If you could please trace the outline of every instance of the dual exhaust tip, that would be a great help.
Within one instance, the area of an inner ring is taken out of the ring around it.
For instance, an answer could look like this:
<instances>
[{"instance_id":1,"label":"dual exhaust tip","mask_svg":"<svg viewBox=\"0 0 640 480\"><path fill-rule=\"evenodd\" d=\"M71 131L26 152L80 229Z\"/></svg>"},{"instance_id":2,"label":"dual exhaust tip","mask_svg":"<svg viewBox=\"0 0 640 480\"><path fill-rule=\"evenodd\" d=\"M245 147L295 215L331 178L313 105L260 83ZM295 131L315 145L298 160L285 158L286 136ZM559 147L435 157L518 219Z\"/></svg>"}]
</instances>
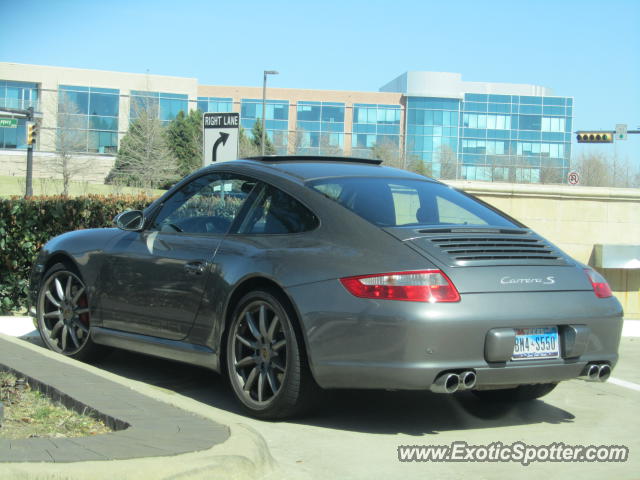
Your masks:
<instances>
[{"instance_id":1,"label":"dual exhaust tip","mask_svg":"<svg viewBox=\"0 0 640 480\"><path fill-rule=\"evenodd\" d=\"M605 382L610 377L611 373L611 367L607 364L589 364L586 366L582 376L580 377L588 381L596 381Z\"/></svg>"},{"instance_id":2,"label":"dual exhaust tip","mask_svg":"<svg viewBox=\"0 0 640 480\"><path fill-rule=\"evenodd\" d=\"M471 370L460 373L444 373L437 377L433 384L431 385L430 390L435 393L442 393L451 394L457 391L472 389L475 387L477 379L476 373ZM581 377L588 381L593 381L606 382L611 374L611 367L605 363L599 364L593 363L587 365Z\"/></svg>"},{"instance_id":3,"label":"dual exhaust tip","mask_svg":"<svg viewBox=\"0 0 640 480\"><path fill-rule=\"evenodd\" d=\"M456 373L445 373L436 378L433 384L431 385L430 390L435 393L444 393L451 394L457 391L471 389L475 387L477 378L475 371L469 370L458 374Z\"/></svg>"}]
</instances>

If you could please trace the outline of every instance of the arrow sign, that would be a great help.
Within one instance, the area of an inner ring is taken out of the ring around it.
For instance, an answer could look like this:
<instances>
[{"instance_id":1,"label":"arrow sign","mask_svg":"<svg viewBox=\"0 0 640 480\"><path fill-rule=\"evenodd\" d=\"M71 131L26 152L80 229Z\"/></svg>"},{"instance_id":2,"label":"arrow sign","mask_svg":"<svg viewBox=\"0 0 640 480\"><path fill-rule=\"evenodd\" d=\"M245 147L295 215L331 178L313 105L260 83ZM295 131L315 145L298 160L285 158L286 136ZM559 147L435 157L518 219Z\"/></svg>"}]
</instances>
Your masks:
<instances>
[{"instance_id":1,"label":"arrow sign","mask_svg":"<svg viewBox=\"0 0 640 480\"><path fill-rule=\"evenodd\" d=\"M203 118L203 165L207 165L212 163L237 159L238 155L239 125L239 113L204 113Z\"/></svg>"},{"instance_id":2,"label":"arrow sign","mask_svg":"<svg viewBox=\"0 0 640 480\"><path fill-rule=\"evenodd\" d=\"M213 146L212 155L212 162L216 163L217 159L217 150L220 144L225 145L228 138L229 138L229 134L224 132L220 132L219 134L220 136L215 142Z\"/></svg>"}]
</instances>

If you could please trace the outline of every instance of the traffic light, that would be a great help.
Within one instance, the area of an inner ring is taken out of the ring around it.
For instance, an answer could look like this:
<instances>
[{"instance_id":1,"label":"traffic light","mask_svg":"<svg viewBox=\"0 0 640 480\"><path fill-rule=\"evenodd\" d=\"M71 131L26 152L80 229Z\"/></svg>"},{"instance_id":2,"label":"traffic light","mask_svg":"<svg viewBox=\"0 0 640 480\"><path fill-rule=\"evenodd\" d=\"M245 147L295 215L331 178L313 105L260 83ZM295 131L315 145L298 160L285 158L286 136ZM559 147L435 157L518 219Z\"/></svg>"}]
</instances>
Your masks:
<instances>
[{"instance_id":1,"label":"traffic light","mask_svg":"<svg viewBox=\"0 0 640 480\"><path fill-rule=\"evenodd\" d=\"M31 145L35 144L36 137L37 133L37 124L34 122L26 122L27 132L27 145Z\"/></svg>"},{"instance_id":2,"label":"traffic light","mask_svg":"<svg viewBox=\"0 0 640 480\"><path fill-rule=\"evenodd\" d=\"M584 132L580 131L582 132L578 132L576 137L578 143L613 143L613 132L605 131L598 131Z\"/></svg>"}]
</instances>

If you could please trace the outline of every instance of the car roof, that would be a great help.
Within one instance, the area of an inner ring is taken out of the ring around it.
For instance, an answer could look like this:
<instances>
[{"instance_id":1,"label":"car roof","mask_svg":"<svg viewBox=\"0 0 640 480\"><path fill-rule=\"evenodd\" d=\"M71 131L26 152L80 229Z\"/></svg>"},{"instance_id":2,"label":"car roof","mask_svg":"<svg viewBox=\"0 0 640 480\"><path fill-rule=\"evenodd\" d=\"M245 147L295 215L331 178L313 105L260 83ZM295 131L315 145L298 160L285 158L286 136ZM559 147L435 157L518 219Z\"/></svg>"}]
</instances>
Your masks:
<instances>
[{"instance_id":1,"label":"car roof","mask_svg":"<svg viewBox=\"0 0 640 480\"><path fill-rule=\"evenodd\" d=\"M247 166L262 167L272 171L278 171L289 176L294 177L303 182L329 178L349 177L403 178L435 181L435 180L404 170L382 165L380 160L349 157L312 156L262 156L236 160L232 161Z\"/></svg>"}]
</instances>

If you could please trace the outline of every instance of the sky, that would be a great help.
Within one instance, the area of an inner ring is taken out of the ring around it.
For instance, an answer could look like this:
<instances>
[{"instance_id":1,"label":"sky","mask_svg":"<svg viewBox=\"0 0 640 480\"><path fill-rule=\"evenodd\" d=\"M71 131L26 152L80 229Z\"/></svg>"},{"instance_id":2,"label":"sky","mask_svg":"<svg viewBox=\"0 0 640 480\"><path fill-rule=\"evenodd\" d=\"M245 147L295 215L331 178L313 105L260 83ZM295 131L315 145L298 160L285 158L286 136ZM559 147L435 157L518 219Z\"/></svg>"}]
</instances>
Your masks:
<instances>
[{"instance_id":1,"label":"sky","mask_svg":"<svg viewBox=\"0 0 640 480\"><path fill-rule=\"evenodd\" d=\"M640 129L640 0L553 0L416 1L408 0L239 1L157 0L0 0L0 61L198 78L199 84L261 86L263 69L276 69L281 74L269 77L269 86L288 88L374 91L406 71L419 70L461 73L465 81L536 84L552 88L555 95L574 97L574 130L613 130L618 123L628 124L629 129ZM611 145L573 145L574 157L584 152L599 152L631 161L640 169L640 133Z\"/></svg>"}]
</instances>

